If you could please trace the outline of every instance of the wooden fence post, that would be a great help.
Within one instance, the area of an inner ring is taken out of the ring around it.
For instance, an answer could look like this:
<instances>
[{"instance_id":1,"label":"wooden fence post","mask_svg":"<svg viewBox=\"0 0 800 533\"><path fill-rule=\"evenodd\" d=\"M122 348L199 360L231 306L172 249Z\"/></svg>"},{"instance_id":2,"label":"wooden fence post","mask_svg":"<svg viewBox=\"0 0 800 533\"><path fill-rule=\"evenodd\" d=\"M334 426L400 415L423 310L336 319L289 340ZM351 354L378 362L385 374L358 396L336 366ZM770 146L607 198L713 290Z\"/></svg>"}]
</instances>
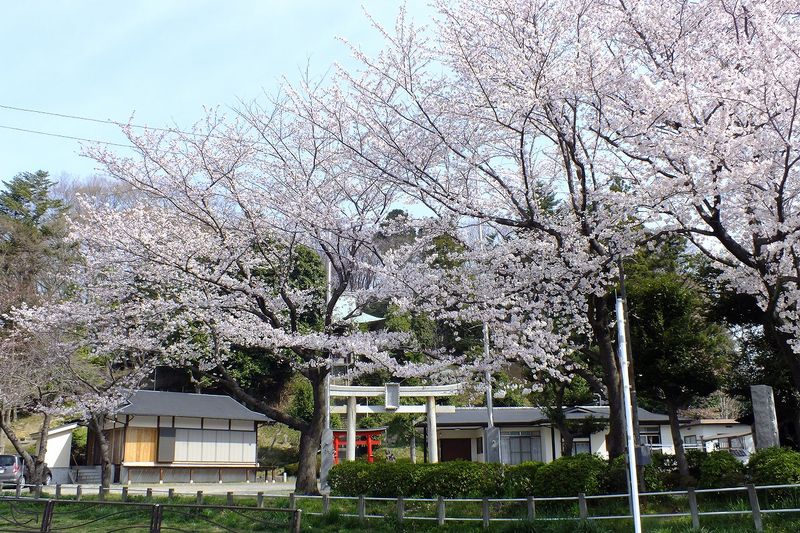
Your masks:
<instances>
[{"instance_id":1,"label":"wooden fence post","mask_svg":"<svg viewBox=\"0 0 800 533\"><path fill-rule=\"evenodd\" d=\"M202 490L198 490L196 494L196 504L199 505L203 505L203 501L204 499Z\"/></svg>"},{"instance_id":2,"label":"wooden fence post","mask_svg":"<svg viewBox=\"0 0 800 533\"><path fill-rule=\"evenodd\" d=\"M323 515L325 515L329 513L330 509L330 502L329 495L327 494L323 494L322 497L322 511Z\"/></svg>"},{"instance_id":3,"label":"wooden fence post","mask_svg":"<svg viewBox=\"0 0 800 533\"><path fill-rule=\"evenodd\" d=\"M443 497L439 495L437 502L437 523L439 526L443 526L445 522L445 501Z\"/></svg>"},{"instance_id":4,"label":"wooden fence post","mask_svg":"<svg viewBox=\"0 0 800 533\"><path fill-rule=\"evenodd\" d=\"M81 500L82 496L82 486L80 485L79 484L76 488L76 500L79 501Z\"/></svg>"},{"instance_id":5,"label":"wooden fence post","mask_svg":"<svg viewBox=\"0 0 800 533\"><path fill-rule=\"evenodd\" d=\"M37 484L34 489L34 498L36 499L40 499L41 497L42 490L42 486L39 484Z\"/></svg>"},{"instance_id":6,"label":"wooden fence post","mask_svg":"<svg viewBox=\"0 0 800 533\"><path fill-rule=\"evenodd\" d=\"M18 482L16 485L15 494L16 497L19 498L21 497L22 485L22 484Z\"/></svg>"},{"instance_id":7,"label":"wooden fence post","mask_svg":"<svg viewBox=\"0 0 800 533\"><path fill-rule=\"evenodd\" d=\"M257 495L257 507L262 508L264 507L264 493L262 492L258 492Z\"/></svg>"},{"instance_id":8,"label":"wooden fence post","mask_svg":"<svg viewBox=\"0 0 800 533\"><path fill-rule=\"evenodd\" d=\"M101 501L105 500L106 490L102 485L101 485L98 490L98 499Z\"/></svg>"},{"instance_id":9,"label":"wooden fence post","mask_svg":"<svg viewBox=\"0 0 800 533\"><path fill-rule=\"evenodd\" d=\"M485 496L482 501L482 508L483 528L488 530L490 523L490 510L489 499Z\"/></svg>"},{"instance_id":10,"label":"wooden fence post","mask_svg":"<svg viewBox=\"0 0 800 533\"><path fill-rule=\"evenodd\" d=\"M163 509L161 505L155 503L151 510L151 516L150 533L160 533L162 524L163 516Z\"/></svg>"},{"instance_id":11,"label":"wooden fence post","mask_svg":"<svg viewBox=\"0 0 800 533\"><path fill-rule=\"evenodd\" d=\"M228 491L227 494L227 505L230 506L234 506L234 495L232 491Z\"/></svg>"},{"instance_id":12,"label":"wooden fence post","mask_svg":"<svg viewBox=\"0 0 800 533\"><path fill-rule=\"evenodd\" d=\"M169 488L168 493L168 501L172 502L174 499L175 493L175 489L173 488Z\"/></svg>"},{"instance_id":13,"label":"wooden fence post","mask_svg":"<svg viewBox=\"0 0 800 533\"><path fill-rule=\"evenodd\" d=\"M582 520L586 520L588 517L588 510L585 496L585 493L579 493L578 497L579 509L579 515Z\"/></svg>"},{"instance_id":14,"label":"wooden fence post","mask_svg":"<svg viewBox=\"0 0 800 533\"><path fill-rule=\"evenodd\" d=\"M534 496L529 496L527 499L527 520L531 521L535 520L536 515L535 502Z\"/></svg>"},{"instance_id":15,"label":"wooden fence post","mask_svg":"<svg viewBox=\"0 0 800 533\"><path fill-rule=\"evenodd\" d=\"M149 487L146 490L146 499L147 501L151 501L153 496L153 489Z\"/></svg>"},{"instance_id":16,"label":"wooden fence post","mask_svg":"<svg viewBox=\"0 0 800 533\"><path fill-rule=\"evenodd\" d=\"M693 529L698 529L700 528L698 507L695 490L695 489L691 487L687 489L687 493Z\"/></svg>"},{"instance_id":17,"label":"wooden fence post","mask_svg":"<svg viewBox=\"0 0 800 533\"><path fill-rule=\"evenodd\" d=\"M62 491L62 486L61 484L57 484L55 490L55 498L56 500L60 499Z\"/></svg>"},{"instance_id":18,"label":"wooden fence post","mask_svg":"<svg viewBox=\"0 0 800 533\"><path fill-rule=\"evenodd\" d=\"M293 492L289 494L289 508L291 509L295 509L296 507L295 497L295 493Z\"/></svg>"},{"instance_id":19,"label":"wooden fence post","mask_svg":"<svg viewBox=\"0 0 800 533\"><path fill-rule=\"evenodd\" d=\"M397 497L397 505L396 509L397 519L399 523L402 523L404 519L404 508L405 510L404 499L402 495Z\"/></svg>"},{"instance_id":20,"label":"wooden fence post","mask_svg":"<svg viewBox=\"0 0 800 533\"><path fill-rule=\"evenodd\" d=\"M300 533L301 529L301 522L302 510L296 509L293 514L292 524L291 529L292 533Z\"/></svg>"},{"instance_id":21,"label":"wooden fence post","mask_svg":"<svg viewBox=\"0 0 800 533\"><path fill-rule=\"evenodd\" d=\"M44 531L47 532L51 531L51 526L53 513L55 504L55 500L47 500L42 514L41 521L40 531Z\"/></svg>"},{"instance_id":22,"label":"wooden fence post","mask_svg":"<svg viewBox=\"0 0 800 533\"><path fill-rule=\"evenodd\" d=\"M128 501L128 497L129 489L126 485L122 487L121 497L121 501L126 502Z\"/></svg>"},{"instance_id":23,"label":"wooden fence post","mask_svg":"<svg viewBox=\"0 0 800 533\"><path fill-rule=\"evenodd\" d=\"M365 497L362 493L358 498L358 511L357 509L359 521L363 523L366 519L365 504Z\"/></svg>"},{"instance_id":24,"label":"wooden fence post","mask_svg":"<svg viewBox=\"0 0 800 533\"><path fill-rule=\"evenodd\" d=\"M753 484L748 484L746 485L754 523L755 531L762 532L763 530L763 525L759 501L756 490Z\"/></svg>"}]
</instances>

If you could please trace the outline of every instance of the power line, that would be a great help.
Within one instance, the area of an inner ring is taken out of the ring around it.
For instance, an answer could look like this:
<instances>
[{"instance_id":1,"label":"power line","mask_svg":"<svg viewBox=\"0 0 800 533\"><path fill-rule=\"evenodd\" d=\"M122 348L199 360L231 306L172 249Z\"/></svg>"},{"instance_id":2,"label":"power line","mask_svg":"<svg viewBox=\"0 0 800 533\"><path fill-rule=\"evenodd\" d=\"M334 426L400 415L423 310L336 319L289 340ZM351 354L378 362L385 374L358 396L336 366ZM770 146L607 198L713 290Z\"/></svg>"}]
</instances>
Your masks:
<instances>
[{"instance_id":1,"label":"power line","mask_svg":"<svg viewBox=\"0 0 800 533\"><path fill-rule=\"evenodd\" d=\"M129 144L125 144L80 137L54 133L22 128L3 125L0 125L0 128L4 129L41 135L59 138L68 139L101 144L113 146L122 147L133 149L137 149L137 147Z\"/></svg>"},{"instance_id":2,"label":"power line","mask_svg":"<svg viewBox=\"0 0 800 533\"><path fill-rule=\"evenodd\" d=\"M122 122L109 119L101 119L65 113L60 113L0 104L0 109L4 109L16 111L56 117L110 125L115 125L121 127L130 127L139 129L169 133L175 133L199 137L205 137L224 140L228 137L208 133L206 134L194 132L189 132L173 128L152 127L143 125ZM262 145L267 145L269 144L258 140L252 142L253 144ZM22 131L30 131L19 128L5 127L8 129L18 129ZM34 132L58 137L59 135L38 132ZM136 148L131 145L116 145L125 147ZM67 138L73 138L69 136L63 136ZM104 143L114 145L116 143ZM94 142L104 142L102 141L91 141Z\"/></svg>"},{"instance_id":3,"label":"power line","mask_svg":"<svg viewBox=\"0 0 800 533\"><path fill-rule=\"evenodd\" d=\"M109 124L124 127L131 127L148 130L167 132L176 132L191 135L202 135L197 133L181 131L176 129L164 128L125 123L108 119L101 119L77 115L39 110L6 105L0 104L0 108L10 110L37 114L84 121L105 124Z\"/></svg>"}]
</instances>

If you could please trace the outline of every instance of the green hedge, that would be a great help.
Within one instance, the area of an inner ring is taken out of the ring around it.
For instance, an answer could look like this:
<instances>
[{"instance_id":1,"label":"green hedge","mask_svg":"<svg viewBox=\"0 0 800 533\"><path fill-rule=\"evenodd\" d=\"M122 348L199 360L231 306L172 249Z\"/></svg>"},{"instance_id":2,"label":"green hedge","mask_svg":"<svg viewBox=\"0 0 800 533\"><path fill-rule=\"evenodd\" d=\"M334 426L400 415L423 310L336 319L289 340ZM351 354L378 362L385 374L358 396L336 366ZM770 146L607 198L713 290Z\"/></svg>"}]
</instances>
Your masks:
<instances>
[{"instance_id":1,"label":"green hedge","mask_svg":"<svg viewBox=\"0 0 800 533\"><path fill-rule=\"evenodd\" d=\"M377 497L390 497L400 495L411 497L467 497L502 496L506 494L505 479L505 470L504 465L458 461L433 464L387 463L382 462L371 464L361 461L339 463L332 468L329 475L329 483L334 494L352 496L361 494Z\"/></svg>"},{"instance_id":2,"label":"green hedge","mask_svg":"<svg viewBox=\"0 0 800 533\"><path fill-rule=\"evenodd\" d=\"M705 454L705 457L700 461L699 465L698 488L717 488L737 486L742 486L745 482L745 469L743 464L727 451L714 451Z\"/></svg>"},{"instance_id":3,"label":"green hedge","mask_svg":"<svg viewBox=\"0 0 800 533\"><path fill-rule=\"evenodd\" d=\"M506 496L515 498L524 497L534 494L534 482L536 474L543 465L543 463L534 461L525 462L515 466L506 466L505 473Z\"/></svg>"},{"instance_id":4,"label":"green hedge","mask_svg":"<svg viewBox=\"0 0 800 533\"><path fill-rule=\"evenodd\" d=\"M628 490L628 472L627 460L625 456L621 456L609 461L604 476L603 488L605 493L612 494L626 493ZM665 470L659 456L664 454L653 454L653 463L644 467L645 486L647 491L661 491L666 490L664 471Z\"/></svg>"},{"instance_id":5,"label":"green hedge","mask_svg":"<svg viewBox=\"0 0 800 533\"><path fill-rule=\"evenodd\" d=\"M593 494L598 494L603 492L606 471L609 462L595 455L582 454L570 457L562 457L550 463L542 465L536 473L533 486L535 495L544 497L575 496L580 493Z\"/></svg>"},{"instance_id":6,"label":"green hedge","mask_svg":"<svg viewBox=\"0 0 800 533\"><path fill-rule=\"evenodd\" d=\"M548 464L530 462L515 466L457 461L434 464L388 463L344 462L332 468L329 479L333 494L352 496L361 494L377 497L392 497L400 495L408 497L525 497L532 494L541 497L575 496L582 492L589 495L604 493L624 493L627 489L627 469L624 456L608 461L594 455L582 454L572 457L562 457ZM652 464L645 467L645 483L648 491L658 491L696 484L700 488L714 488L743 485L748 478L755 484L779 484L800 483L800 453L784 449L761 450L753 455L747 468L726 451L687 453L691 476L684 481L679 478L674 456L654 453Z\"/></svg>"},{"instance_id":7,"label":"green hedge","mask_svg":"<svg viewBox=\"0 0 800 533\"><path fill-rule=\"evenodd\" d=\"M755 484L795 484L800 483L800 452L784 448L768 448L756 452L750 458L747 469L751 482Z\"/></svg>"}]
</instances>

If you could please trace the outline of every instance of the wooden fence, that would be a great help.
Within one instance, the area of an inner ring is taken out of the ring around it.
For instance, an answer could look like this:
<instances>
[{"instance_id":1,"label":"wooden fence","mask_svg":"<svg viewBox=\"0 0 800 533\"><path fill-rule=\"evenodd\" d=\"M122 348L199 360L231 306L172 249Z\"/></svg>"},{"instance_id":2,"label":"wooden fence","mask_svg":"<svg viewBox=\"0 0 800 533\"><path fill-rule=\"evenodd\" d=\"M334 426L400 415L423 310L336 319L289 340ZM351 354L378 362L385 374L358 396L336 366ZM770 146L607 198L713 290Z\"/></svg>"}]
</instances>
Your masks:
<instances>
[{"instance_id":1,"label":"wooden fence","mask_svg":"<svg viewBox=\"0 0 800 533\"><path fill-rule=\"evenodd\" d=\"M247 498L247 505L263 509L268 501L272 507L292 510L301 509L308 515L324 515L332 512L364 521L392 516L399 521L434 521L440 525L450 522L481 522L485 528L494 522L572 520L632 520L628 505L628 494L580 495L569 497L484 498L385 498L361 496L356 497L320 495L270 494L260 491L243 491L209 494L199 490L188 493L194 505L204 505L206 498L224 498L226 507L234 507ZM714 489L695 489L640 493L644 504L641 519L690 518L693 529L700 529L702 517L750 515L755 531L763 531L764 515L796 514L800 517L800 483L791 485L745 486ZM187 499L187 492L174 489L118 487L107 489L95 486L47 487L54 500L65 498L79 501L90 494L92 501L111 499L126 502L132 500L151 502L157 497L171 502L179 496ZM18 486L14 497L42 498L47 496L41 487L30 487L25 492ZM647 512L660 505L648 502L669 502L670 512ZM734 509L708 509L721 501ZM769 505L770 499L773 503L788 502L789 506ZM621 513L608 513L609 507L616 507ZM598 514L592 510L607 511ZM698 497L708 499L701 502Z\"/></svg>"}]
</instances>

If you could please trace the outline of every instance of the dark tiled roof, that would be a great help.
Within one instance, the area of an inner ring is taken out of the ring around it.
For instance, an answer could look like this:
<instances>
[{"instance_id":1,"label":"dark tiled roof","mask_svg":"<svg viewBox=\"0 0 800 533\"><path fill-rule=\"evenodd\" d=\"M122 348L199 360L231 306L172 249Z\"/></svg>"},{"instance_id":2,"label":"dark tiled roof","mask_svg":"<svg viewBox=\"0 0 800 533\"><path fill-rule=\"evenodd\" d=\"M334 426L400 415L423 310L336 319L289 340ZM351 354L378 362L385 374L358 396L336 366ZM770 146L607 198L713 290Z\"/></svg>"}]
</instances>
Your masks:
<instances>
[{"instance_id":1,"label":"dark tiled roof","mask_svg":"<svg viewBox=\"0 0 800 533\"><path fill-rule=\"evenodd\" d=\"M549 423L548 419L541 409L534 407L495 407L493 411L495 425L515 425ZM437 413L437 426L485 426L489 423L486 407L456 407L456 413ZM581 406L567 409L567 418L578 420L590 417L607 419L609 415L609 406ZM668 423L668 416L655 413L639 408L639 419L641 423ZM424 420L418 425L425 425Z\"/></svg>"},{"instance_id":2,"label":"dark tiled roof","mask_svg":"<svg viewBox=\"0 0 800 533\"><path fill-rule=\"evenodd\" d=\"M117 415L133 415L170 416L231 419L261 421L266 422L271 420L264 415L250 410L237 402L229 396L219 395L140 390L133 392L128 399L128 403L117 411Z\"/></svg>"},{"instance_id":3,"label":"dark tiled roof","mask_svg":"<svg viewBox=\"0 0 800 533\"><path fill-rule=\"evenodd\" d=\"M578 406L567 409L567 419L578 419L587 418L591 416L598 418L609 418L609 406ZM638 408L638 415L640 423L653 422L666 423L670 420L666 414L660 414L651 412L642 408Z\"/></svg>"},{"instance_id":4,"label":"dark tiled roof","mask_svg":"<svg viewBox=\"0 0 800 533\"><path fill-rule=\"evenodd\" d=\"M539 408L531 407L497 407L493 409L494 422L498 425L503 424L511 425L516 424L524 424L547 421L546 417ZM437 413L437 425L441 426L446 425L487 425L488 421L488 415L485 407L456 407L456 413Z\"/></svg>"}]
</instances>

